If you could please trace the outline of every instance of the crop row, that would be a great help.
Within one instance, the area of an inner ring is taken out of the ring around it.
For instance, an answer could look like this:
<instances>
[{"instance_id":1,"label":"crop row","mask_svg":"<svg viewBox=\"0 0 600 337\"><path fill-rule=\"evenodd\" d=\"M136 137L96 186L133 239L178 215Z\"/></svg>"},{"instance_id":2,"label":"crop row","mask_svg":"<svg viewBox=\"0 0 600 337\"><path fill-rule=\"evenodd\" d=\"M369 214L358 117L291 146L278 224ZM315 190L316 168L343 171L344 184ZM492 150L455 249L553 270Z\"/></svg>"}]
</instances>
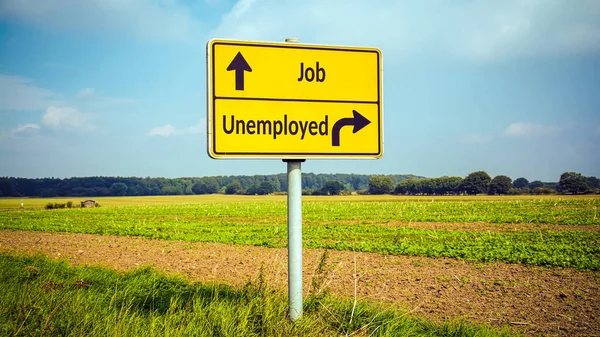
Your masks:
<instances>
[{"instance_id":1,"label":"crop row","mask_svg":"<svg viewBox=\"0 0 600 337\"><path fill-rule=\"evenodd\" d=\"M332 201L325 202L305 201L303 205L303 219L313 222L325 222L335 220L361 221L363 220L384 222L390 220L406 222L479 222L503 224L515 224L519 223L569 225L600 225L600 197L590 199L528 200L507 200L424 202L344 201L340 202ZM103 216L113 217L141 215L145 217L155 216L159 218L172 217L191 217L197 219L205 219L241 217L286 217L286 201L262 201L246 200L241 202L216 202L170 205L145 205L110 207L87 211ZM0 213L0 217L17 216L17 212L9 215ZM46 217L47 213L39 213L39 216ZM80 210L73 210L75 215Z\"/></svg>"},{"instance_id":2,"label":"crop row","mask_svg":"<svg viewBox=\"0 0 600 337\"><path fill-rule=\"evenodd\" d=\"M576 224L590 225L599 223L590 210L590 200L556 202L486 202L426 203L353 202L305 203L303 211L307 224L303 229L303 245L309 248L326 248L391 254L457 258L481 261L499 261L549 266L572 267L591 270L600 270L600 231L577 231L527 230L515 232L469 232L392 227L378 224L389 220L450 222L465 221ZM123 207L44 211L0 211L0 228L11 229L99 234L128 235L165 239L283 247L287 245L286 212L285 203L278 202L187 205ZM347 220L357 220L358 224L352 224Z\"/></svg>"}]
</instances>

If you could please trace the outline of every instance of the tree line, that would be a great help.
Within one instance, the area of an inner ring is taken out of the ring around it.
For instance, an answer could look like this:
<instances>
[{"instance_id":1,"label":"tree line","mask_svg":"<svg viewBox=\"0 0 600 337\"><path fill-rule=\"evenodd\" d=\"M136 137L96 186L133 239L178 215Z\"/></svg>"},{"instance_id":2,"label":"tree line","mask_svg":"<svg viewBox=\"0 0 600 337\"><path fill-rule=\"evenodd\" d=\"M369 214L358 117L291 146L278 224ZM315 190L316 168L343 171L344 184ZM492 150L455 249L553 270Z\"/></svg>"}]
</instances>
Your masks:
<instances>
[{"instance_id":1,"label":"tree line","mask_svg":"<svg viewBox=\"0 0 600 337\"><path fill-rule=\"evenodd\" d=\"M267 175L240 175L173 178L107 177L78 177L61 179L57 178L36 178L0 177L0 197L48 197L79 196L83 197L104 196L140 196L163 195L182 195L219 193L236 194L267 194L287 191L287 177L286 173ZM327 182L336 182L341 184L341 190L354 191L367 189L371 175L351 174L326 174L302 173L302 185L308 194L322 190ZM385 175L395 183L412 178L423 178L415 175Z\"/></svg>"},{"instance_id":2,"label":"tree line","mask_svg":"<svg viewBox=\"0 0 600 337\"><path fill-rule=\"evenodd\" d=\"M303 173L302 177L303 195L335 195L352 193L367 194L432 195L488 194L493 195L511 194L596 193L600 192L600 180L595 177L587 177L575 172L566 172L561 175L558 182L529 181L522 177L512 180L509 176L499 175L492 178L486 171L477 171L471 173L464 178L456 176L446 176L435 178L428 178L412 175L370 175L348 174L325 174ZM287 191L287 174L280 174L244 176L217 176L189 178L85 177L61 179L55 178L43 178L37 179L6 177L0 177L0 196L13 197L50 197L77 196L82 197L105 196L189 195L194 194L212 194L216 193L233 194L263 195Z\"/></svg>"},{"instance_id":3,"label":"tree line","mask_svg":"<svg viewBox=\"0 0 600 337\"><path fill-rule=\"evenodd\" d=\"M459 195L463 194L470 195L482 194L495 195L544 194L565 193L569 194L600 193L600 181L596 176L585 177L581 173L571 172L566 172L561 175L558 182L542 182L538 180L530 182L522 176L513 181L509 176L499 175L492 178L486 171L476 171L463 178L455 176L447 176L436 178L406 179L396 184L385 176L374 176L369 180L368 194L426 195Z\"/></svg>"}]
</instances>

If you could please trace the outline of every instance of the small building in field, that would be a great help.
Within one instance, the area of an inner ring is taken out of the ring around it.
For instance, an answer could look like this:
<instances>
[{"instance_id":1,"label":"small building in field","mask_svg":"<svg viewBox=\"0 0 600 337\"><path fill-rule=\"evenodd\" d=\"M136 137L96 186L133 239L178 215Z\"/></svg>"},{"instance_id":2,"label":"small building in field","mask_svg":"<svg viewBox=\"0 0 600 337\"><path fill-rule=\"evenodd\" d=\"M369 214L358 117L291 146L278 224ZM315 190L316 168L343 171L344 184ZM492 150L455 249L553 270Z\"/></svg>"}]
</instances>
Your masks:
<instances>
[{"instance_id":1,"label":"small building in field","mask_svg":"<svg viewBox=\"0 0 600 337\"><path fill-rule=\"evenodd\" d=\"M84 208L92 208L96 206L96 201L94 200L86 200L81 202L81 207Z\"/></svg>"}]
</instances>

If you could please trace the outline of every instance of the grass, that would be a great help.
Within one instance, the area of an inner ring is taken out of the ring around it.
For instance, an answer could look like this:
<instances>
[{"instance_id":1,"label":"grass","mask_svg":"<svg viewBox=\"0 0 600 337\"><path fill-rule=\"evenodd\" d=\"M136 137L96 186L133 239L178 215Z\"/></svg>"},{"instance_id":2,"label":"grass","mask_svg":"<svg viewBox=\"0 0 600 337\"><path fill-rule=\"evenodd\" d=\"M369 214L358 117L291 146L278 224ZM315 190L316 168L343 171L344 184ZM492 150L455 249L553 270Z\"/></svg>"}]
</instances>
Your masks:
<instances>
[{"instance_id":1,"label":"grass","mask_svg":"<svg viewBox=\"0 0 600 337\"><path fill-rule=\"evenodd\" d=\"M104 336L108 335L129 336L348 336L509 336L510 330L497 330L460 321L449 321L438 324L395 309L385 309L374 304L360 303L354 308L352 300L340 300L326 294L306 299L304 316L295 323L289 323L286 317L287 301L285 296L270 289L261 277L239 289L217 284L190 283L178 277L164 275L145 267L125 274L98 267L75 267L43 257L29 257L0 254L0 334L6 336Z\"/></svg>"},{"instance_id":2,"label":"grass","mask_svg":"<svg viewBox=\"0 0 600 337\"><path fill-rule=\"evenodd\" d=\"M435 202L396 201L395 197L386 196L370 199L358 195L356 201L342 201L329 197L320 202L306 200L303 204L303 246L309 248L323 248L405 255L458 258L485 262L492 261L595 270L600 270L600 232L569 230L525 230L509 232L473 232L417 229L386 225L389 221L412 222L432 221L444 223L477 222L501 224L542 224L600 226L596 210L600 204L600 198L581 197L567 198L519 199L514 198L485 200L480 197L471 200ZM287 246L286 203L277 197L215 196L214 200L203 196L197 204L184 202L167 205L159 203L166 198L160 196L154 205L143 204L85 209L37 210L7 210L0 212L0 229L7 229L139 236L172 240L196 241L280 247ZM147 199L131 198L119 198L123 204ZM171 200L189 200L185 197Z\"/></svg>"}]
</instances>

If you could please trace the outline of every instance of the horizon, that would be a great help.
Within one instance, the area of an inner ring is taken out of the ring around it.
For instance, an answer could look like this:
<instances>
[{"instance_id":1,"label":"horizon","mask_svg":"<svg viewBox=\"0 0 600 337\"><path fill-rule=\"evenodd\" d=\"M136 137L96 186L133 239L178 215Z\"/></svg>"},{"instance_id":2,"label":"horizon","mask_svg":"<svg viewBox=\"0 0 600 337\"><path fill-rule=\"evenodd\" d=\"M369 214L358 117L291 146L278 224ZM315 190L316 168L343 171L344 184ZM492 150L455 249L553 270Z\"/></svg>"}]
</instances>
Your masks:
<instances>
[{"instance_id":1,"label":"horizon","mask_svg":"<svg viewBox=\"0 0 600 337\"><path fill-rule=\"evenodd\" d=\"M172 178L214 176L286 174L286 165L279 159L251 160L211 159L207 152L206 120L207 116L206 45L212 39L282 42L292 36L307 44L379 48L383 55L383 156L379 159L309 160L301 165L305 173L389 175L401 172L431 178L445 176L466 177L469 173L481 170L491 175L554 182L565 172L578 172L585 176L600 176L600 26L598 1L527 2L512 0L501 2L397 2L390 0L323 3L317 0L281 2L269 0L208 0L196 3L188 0L117 2L90 0L74 6L67 0L52 0L33 6L28 2L5 0L0 5L0 176L39 179L34 177L135 177Z\"/></svg>"},{"instance_id":2,"label":"horizon","mask_svg":"<svg viewBox=\"0 0 600 337\"><path fill-rule=\"evenodd\" d=\"M0 178L17 179L29 179L33 180L40 179L55 179L60 180L94 178L120 178L127 179L131 178L140 179L198 179L212 177L222 177L226 178L233 177L247 177L260 176L287 175L283 172L278 173L264 174L241 174L219 175L191 176L177 176L173 177L157 176L105 176L101 175L91 176L49 177L28 177L6 176L0 176ZM432 179L446 177L459 177L464 179L470 174L477 171L470 172L464 176L452 176L448 175L434 176L424 176L416 174L406 173L376 173L372 174L366 173L339 173L341 172L329 173L305 172L303 170L302 174L327 175L336 175L340 174L349 175L374 176L413 176L407 179L413 179L412 177L419 179ZM555 180L545 180L520 176L516 177L507 176L513 181L520 178L524 178L531 182L536 181L540 181L544 183L556 183L560 180L560 176ZM490 178L495 178L491 174Z\"/></svg>"}]
</instances>

